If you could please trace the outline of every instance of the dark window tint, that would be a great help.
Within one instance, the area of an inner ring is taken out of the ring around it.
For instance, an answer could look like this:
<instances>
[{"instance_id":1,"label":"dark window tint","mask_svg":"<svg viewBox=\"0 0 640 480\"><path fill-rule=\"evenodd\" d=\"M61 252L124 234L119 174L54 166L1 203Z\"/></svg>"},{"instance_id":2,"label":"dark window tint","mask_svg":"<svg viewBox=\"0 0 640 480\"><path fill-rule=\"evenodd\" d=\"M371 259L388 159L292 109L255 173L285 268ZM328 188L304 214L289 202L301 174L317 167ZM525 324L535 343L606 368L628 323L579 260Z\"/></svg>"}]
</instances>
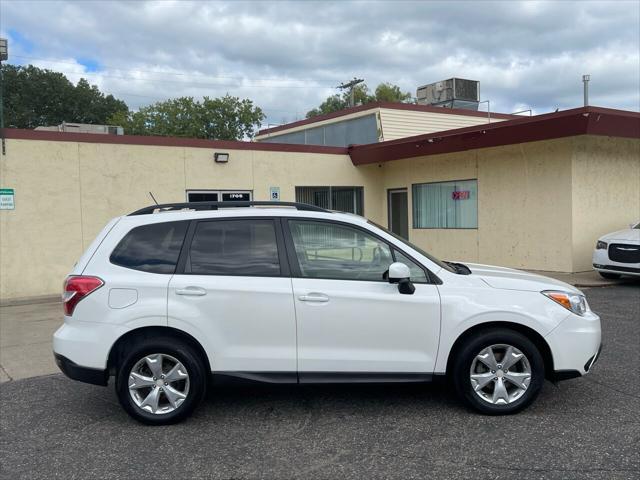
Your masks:
<instances>
[{"instance_id":1,"label":"dark window tint","mask_svg":"<svg viewBox=\"0 0 640 480\"><path fill-rule=\"evenodd\" d=\"M206 275L280 276L280 268L274 223L272 220L231 220L229 221L219 221L199 222L196 229L191 245L187 268L187 273Z\"/></svg>"},{"instance_id":2,"label":"dark window tint","mask_svg":"<svg viewBox=\"0 0 640 480\"><path fill-rule=\"evenodd\" d=\"M174 273L177 261L189 222L181 221L179 222L169 222L146 225L134 228L122 239L112 253L110 259L111 263L128 268L153 273L170 274Z\"/></svg>"}]
</instances>

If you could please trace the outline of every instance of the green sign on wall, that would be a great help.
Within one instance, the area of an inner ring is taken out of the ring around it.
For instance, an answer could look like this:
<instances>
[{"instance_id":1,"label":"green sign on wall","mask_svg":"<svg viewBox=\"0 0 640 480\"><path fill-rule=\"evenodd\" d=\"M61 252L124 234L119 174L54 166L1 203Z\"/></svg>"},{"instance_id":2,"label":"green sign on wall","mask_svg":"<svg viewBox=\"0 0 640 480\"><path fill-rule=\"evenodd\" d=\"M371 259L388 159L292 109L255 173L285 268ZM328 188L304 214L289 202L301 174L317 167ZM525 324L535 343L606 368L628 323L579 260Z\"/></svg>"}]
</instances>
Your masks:
<instances>
[{"instance_id":1,"label":"green sign on wall","mask_svg":"<svg viewBox=\"0 0 640 480\"><path fill-rule=\"evenodd\" d=\"M0 189L0 210L11 210L15 209L15 198L14 189Z\"/></svg>"}]
</instances>

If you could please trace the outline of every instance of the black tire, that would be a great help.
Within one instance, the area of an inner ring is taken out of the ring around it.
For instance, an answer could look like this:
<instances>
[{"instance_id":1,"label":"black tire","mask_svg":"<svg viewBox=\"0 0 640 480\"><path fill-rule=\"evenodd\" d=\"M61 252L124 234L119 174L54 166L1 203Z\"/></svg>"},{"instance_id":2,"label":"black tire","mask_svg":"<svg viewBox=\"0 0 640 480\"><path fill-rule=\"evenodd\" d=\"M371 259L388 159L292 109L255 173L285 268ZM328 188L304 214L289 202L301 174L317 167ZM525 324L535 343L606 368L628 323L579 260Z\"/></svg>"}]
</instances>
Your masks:
<instances>
[{"instance_id":1,"label":"black tire","mask_svg":"<svg viewBox=\"0 0 640 480\"><path fill-rule=\"evenodd\" d=\"M150 425L163 425L176 423L185 419L192 413L202 400L206 392L207 376L203 362L197 352L187 344L174 338L162 337L142 339L126 350L124 357L118 366L116 374L116 392L120 403L126 412L137 421ZM154 414L141 409L133 400L129 391L129 374L136 363L148 355L158 354L159 353L173 357L182 363L189 375L189 387L187 397L176 409L171 412L160 414Z\"/></svg>"},{"instance_id":2,"label":"black tire","mask_svg":"<svg viewBox=\"0 0 640 480\"><path fill-rule=\"evenodd\" d=\"M613 280L619 279L621 278L621 274L605 272L598 272L600 275L601 276L606 279Z\"/></svg>"},{"instance_id":3,"label":"black tire","mask_svg":"<svg viewBox=\"0 0 640 480\"><path fill-rule=\"evenodd\" d=\"M532 403L538 395L543 385L545 376L544 361L540 352L534 343L521 333L505 328L493 328L481 332L468 338L454 354L455 356L450 374L453 376L452 381L457 394L466 405L481 413L489 415L499 415L512 414L522 410ZM495 344L503 344L510 345L518 349L527 357L531 370L531 380L523 395L512 403L497 405L488 402L479 397L474 390L471 382L470 373L473 360L484 349Z\"/></svg>"}]
</instances>

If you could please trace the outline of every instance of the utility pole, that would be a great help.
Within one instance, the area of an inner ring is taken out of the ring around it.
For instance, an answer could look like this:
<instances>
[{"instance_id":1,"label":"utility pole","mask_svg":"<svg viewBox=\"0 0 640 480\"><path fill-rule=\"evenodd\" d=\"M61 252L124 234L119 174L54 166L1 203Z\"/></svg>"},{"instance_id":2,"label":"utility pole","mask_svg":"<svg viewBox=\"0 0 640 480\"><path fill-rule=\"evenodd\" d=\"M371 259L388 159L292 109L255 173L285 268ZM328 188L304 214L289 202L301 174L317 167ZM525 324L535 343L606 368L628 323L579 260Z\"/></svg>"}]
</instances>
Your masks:
<instances>
[{"instance_id":1,"label":"utility pole","mask_svg":"<svg viewBox=\"0 0 640 480\"><path fill-rule=\"evenodd\" d=\"M350 98L349 104L350 108L355 106L355 94L354 87L358 84L364 82L364 79L359 79L355 77L352 80L346 83L342 83L335 88L342 90L349 89L349 100Z\"/></svg>"},{"instance_id":2,"label":"utility pole","mask_svg":"<svg viewBox=\"0 0 640 480\"><path fill-rule=\"evenodd\" d=\"M6 150L4 128L4 103L3 90L4 86L3 84L2 61L7 60L8 58L8 41L4 38L0 38L0 122L1 140L1 144L2 155L6 155Z\"/></svg>"}]
</instances>

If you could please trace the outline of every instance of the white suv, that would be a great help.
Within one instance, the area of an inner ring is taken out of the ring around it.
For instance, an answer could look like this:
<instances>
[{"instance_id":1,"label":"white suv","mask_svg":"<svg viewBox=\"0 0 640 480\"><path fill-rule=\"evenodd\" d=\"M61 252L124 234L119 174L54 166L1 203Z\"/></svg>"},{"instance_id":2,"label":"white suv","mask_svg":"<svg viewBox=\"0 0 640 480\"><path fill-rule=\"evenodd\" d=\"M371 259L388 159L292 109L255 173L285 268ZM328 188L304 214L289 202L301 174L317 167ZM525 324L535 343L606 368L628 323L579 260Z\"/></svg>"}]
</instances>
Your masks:
<instances>
[{"instance_id":1,"label":"white suv","mask_svg":"<svg viewBox=\"0 0 640 480\"><path fill-rule=\"evenodd\" d=\"M546 378L554 380L584 376L597 359L601 343L600 319L589 308L582 292L565 283L513 269L439 261L417 247L361 217L294 203L247 202L230 204L196 203L153 206L110 221L65 279L64 296L65 323L54 335L54 354L60 369L71 378L103 386L114 375L117 394L124 409L133 417L150 425L177 422L191 413L203 397L209 383L230 378L273 383L382 382L426 382L448 375L464 403L486 414L514 413L533 402Z\"/></svg>"}]
</instances>

